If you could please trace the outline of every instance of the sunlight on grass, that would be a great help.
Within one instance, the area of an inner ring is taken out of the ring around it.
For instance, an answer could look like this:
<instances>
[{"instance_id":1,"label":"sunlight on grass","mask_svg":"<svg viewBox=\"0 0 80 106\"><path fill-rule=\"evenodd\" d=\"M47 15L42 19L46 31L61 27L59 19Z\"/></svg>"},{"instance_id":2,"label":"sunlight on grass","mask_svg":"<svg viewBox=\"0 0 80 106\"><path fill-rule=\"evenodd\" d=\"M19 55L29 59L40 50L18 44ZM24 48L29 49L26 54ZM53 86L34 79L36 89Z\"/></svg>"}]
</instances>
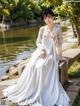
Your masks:
<instances>
[{"instance_id":1,"label":"sunlight on grass","mask_svg":"<svg viewBox=\"0 0 80 106\"><path fill-rule=\"evenodd\" d=\"M77 46L79 45L75 44L71 46L72 49L77 48L79 47Z\"/></svg>"},{"instance_id":2,"label":"sunlight on grass","mask_svg":"<svg viewBox=\"0 0 80 106\"><path fill-rule=\"evenodd\" d=\"M73 65L72 65L68 71L68 74L70 78L79 78L80 76L80 62L75 61Z\"/></svg>"},{"instance_id":3,"label":"sunlight on grass","mask_svg":"<svg viewBox=\"0 0 80 106\"><path fill-rule=\"evenodd\" d=\"M62 32L66 32L69 28L65 26L62 27Z\"/></svg>"}]
</instances>

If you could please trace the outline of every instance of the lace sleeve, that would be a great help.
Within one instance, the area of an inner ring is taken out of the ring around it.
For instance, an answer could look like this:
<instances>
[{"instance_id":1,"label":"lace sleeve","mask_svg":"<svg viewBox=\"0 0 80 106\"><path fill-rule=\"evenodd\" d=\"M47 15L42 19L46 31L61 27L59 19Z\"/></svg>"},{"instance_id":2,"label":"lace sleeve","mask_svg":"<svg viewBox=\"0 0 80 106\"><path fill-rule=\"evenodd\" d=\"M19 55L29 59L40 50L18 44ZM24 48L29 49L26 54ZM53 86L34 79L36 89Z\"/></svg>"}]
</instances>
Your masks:
<instances>
[{"instance_id":1,"label":"lace sleeve","mask_svg":"<svg viewBox=\"0 0 80 106\"><path fill-rule=\"evenodd\" d=\"M43 28L42 26L39 30L38 36L36 42L37 47L41 47L42 39L43 32Z\"/></svg>"},{"instance_id":2,"label":"lace sleeve","mask_svg":"<svg viewBox=\"0 0 80 106\"><path fill-rule=\"evenodd\" d=\"M57 35L58 39L57 37L58 41L58 46L62 46L63 41L62 32L61 26L59 26L58 31L58 37Z\"/></svg>"}]
</instances>

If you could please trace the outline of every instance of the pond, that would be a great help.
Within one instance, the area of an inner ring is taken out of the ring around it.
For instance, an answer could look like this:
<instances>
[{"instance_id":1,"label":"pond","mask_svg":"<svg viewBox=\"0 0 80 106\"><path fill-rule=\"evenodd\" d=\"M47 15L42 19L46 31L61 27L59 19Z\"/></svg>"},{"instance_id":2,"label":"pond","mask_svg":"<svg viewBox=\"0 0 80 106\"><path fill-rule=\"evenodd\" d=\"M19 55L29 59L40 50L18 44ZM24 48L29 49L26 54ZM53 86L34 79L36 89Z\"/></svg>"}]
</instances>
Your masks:
<instances>
[{"instance_id":1,"label":"pond","mask_svg":"<svg viewBox=\"0 0 80 106\"><path fill-rule=\"evenodd\" d=\"M10 66L14 64L14 65L19 62L21 62L19 61L29 56L30 54L34 49L35 47L36 49L36 44L35 42L38 34L39 26L34 26L36 27L24 28L12 29L8 31L4 31L6 32L2 31L0 33L0 76L4 74L5 74L5 72Z\"/></svg>"}]
</instances>

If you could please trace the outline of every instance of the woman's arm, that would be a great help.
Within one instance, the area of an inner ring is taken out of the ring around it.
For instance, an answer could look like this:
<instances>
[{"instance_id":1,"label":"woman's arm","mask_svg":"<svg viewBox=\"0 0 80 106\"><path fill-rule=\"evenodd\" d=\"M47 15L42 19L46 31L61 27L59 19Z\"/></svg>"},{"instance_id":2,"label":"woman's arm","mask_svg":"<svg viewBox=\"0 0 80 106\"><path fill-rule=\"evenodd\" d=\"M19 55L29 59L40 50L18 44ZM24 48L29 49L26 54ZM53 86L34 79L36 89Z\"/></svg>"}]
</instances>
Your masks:
<instances>
[{"instance_id":1,"label":"woman's arm","mask_svg":"<svg viewBox=\"0 0 80 106\"><path fill-rule=\"evenodd\" d=\"M60 25L58 28L58 37L57 35L58 39L57 37L58 41L58 46L62 46L63 40L62 33L62 29Z\"/></svg>"},{"instance_id":2,"label":"woman's arm","mask_svg":"<svg viewBox=\"0 0 80 106\"><path fill-rule=\"evenodd\" d=\"M63 40L62 34L62 30L60 25L57 25L54 33L53 31L51 34L51 36L56 46L62 46Z\"/></svg>"},{"instance_id":3,"label":"woman's arm","mask_svg":"<svg viewBox=\"0 0 80 106\"><path fill-rule=\"evenodd\" d=\"M42 26L39 30L38 36L36 42L36 44L38 47L41 46L41 43L43 31L43 27Z\"/></svg>"},{"instance_id":4,"label":"woman's arm","mask_svg":"<svg viewBox=\"0 0 80 106\"><path fill-rule=\"evenodd\" d=\"M38 36L36 42L37 47L40 47L41 49L40 57L43 58L45 58L46 54L46 52L42 45L42 37L44 29L42 26L39 30Z\"/></svg>"}]
</instances>

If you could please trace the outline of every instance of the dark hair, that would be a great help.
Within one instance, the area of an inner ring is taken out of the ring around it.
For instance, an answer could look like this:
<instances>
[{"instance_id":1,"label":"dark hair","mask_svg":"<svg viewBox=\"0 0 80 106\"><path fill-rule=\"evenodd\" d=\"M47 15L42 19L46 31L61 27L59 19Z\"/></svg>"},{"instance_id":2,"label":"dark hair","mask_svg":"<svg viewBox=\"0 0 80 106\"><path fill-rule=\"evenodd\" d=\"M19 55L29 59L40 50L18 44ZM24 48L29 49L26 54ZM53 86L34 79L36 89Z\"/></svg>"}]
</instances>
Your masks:
<instances>
[{"instance_id":1,"label":"dark hair","mask_svg":"<svg viewBox=\"0 0 80 106\"><path fill-rule=\"evenodd\" d=\"M41 14L41 18L43 21L44 17L47 17L49 15L54 16L54 15L53 11L49 8L42 10Z\"/></svg>"}]
</instances>

